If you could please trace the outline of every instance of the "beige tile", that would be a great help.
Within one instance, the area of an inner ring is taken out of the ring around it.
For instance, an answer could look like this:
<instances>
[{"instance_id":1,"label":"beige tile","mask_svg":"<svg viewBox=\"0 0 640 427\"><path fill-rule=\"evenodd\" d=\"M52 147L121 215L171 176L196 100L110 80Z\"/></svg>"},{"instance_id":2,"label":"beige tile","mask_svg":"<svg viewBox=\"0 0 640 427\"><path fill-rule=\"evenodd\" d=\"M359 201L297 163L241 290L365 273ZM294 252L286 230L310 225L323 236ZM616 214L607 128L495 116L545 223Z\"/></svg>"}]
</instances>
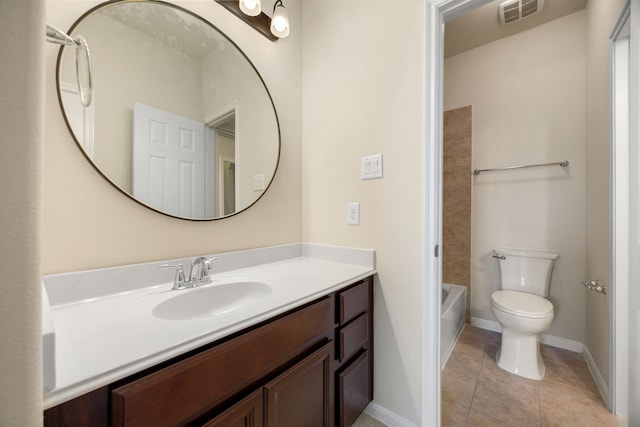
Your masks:
<instances>
[{"instance_id":1,"label":"beige tile","mask_svg":"<svg viewBox=\"0 0 640 427\"><path fill-rule=\"evenodd\" d=\"M470 248L471 224L471 198L472 178L470 173L471 167L472 135L471 137L472 113L471 105L457 109L444 112L443 141L443 235L442 260L443 266L443 280L448 283L469 285L471 275L470 260L471 252Z\"/></svg>"},{"instance_id":2,"label":"beige tile","mask_svg":"<svg viewBox=\"0 0 640 427\"><path fill-rule=\"evenodd\" d=\"M445 111L443 115L443 128L447 130L449 135L453 137L472 134L472 106L461 107L456 109Z\"/></svg>"},{"instance_id":3,"label":"beige tile","mask_svg":"<svg viewBox=\"0 0 640 427\"><path fill-rule=\"evenodd\" d=\"M461 338L456 345L446 365L445 370L452 370L466 376L477 378L483 358L484 345L480 345L473 343L463 342Z\"/></svg>"},{"instance_id":4,"label":"beige tile","mask_svg":"<svg viewBox=\"0 0 640 427\"><path fill-rule=\"evenodd\" d=\"M488 331L466 324L460 337L460 342L464 342L466 343L473 344L479 347L484 347L491 336L492 332Z\"/></svg>"},{"instance_id":5,"label":"beige tile","mask_svg":"<svg viewBox=\"0 0 640 427\"><path fill-rule=\"evenodd\" d=\"M462 427L466 426L467 416L470 408L470 404L465 404L458 402L444 401L443 399L442 406L442 427Z\"/></svg>"},{"instance_id":6,"label":"beige tile","mask_svg":"<svg viewBox=\"0 0 640 427\"><path fill-rule=\"evenodd\" d=\"M447 365L442 373L441 381L442 385L441 394L443 405L446 403L451 404L456 402L467 406L468 408L470 406L476 385L477 379L475 375L471 375L459 369L450 368L448 363Z\"/></svg>"},{"instance_id":7,"label":"beige tile","mask_svg":"<svg viewBox=\"0 0 640 427\"><path fill-rule=\"evenodd\" d=\"M540 349L541 355L544 361L548 361L566 365L587 367L583 354L543 344L541 344Z\"/></svg>"},{"instance_id":8,"label":"beige tile","mask_svg":"<svg viewBox=\"0 0 640 427\"><path fill-rule=\"evenodd\" d=\"M513 427L517 425L515 424L498 419L475 410L471 410L467 422L466 427ZM538 424L531 424L534 425L540 425Z\"/></svg>"},{"instance_id":9,"label":"beige tile","mask_svg":"<svg viewBox=\"0 0 640 427\"><path fill-rule=\"evenodd\" d=\"M604 405L600 397L580 389L551 381L547 382L543 381L539 384L540 407L543 426L560 426L564 427L571 426L587 427L592 426L604 427L608 426L615 427L615 422L613 416Z\"/></svg>"},{"instance_id":10,"label":"beige tile","mask_svg":"<svg viewBox=\"0 0 640 427\"><path fill-rule=\"evenodd\" d=\"M578 388L592 393L597 395L599 392L591 374L586 364L579 364L573 365L547 361L545 362L546 372L544 379L544 381L552 381Z\"/></svg>"},{"instance_id":11,"label":"beige tile","mask_svg":"<svg viewBox=\"0 0 640 427\"><path fill-rule=\"evenodd\" d=\"M539 425L540 418L537 386L526 381L521 381L520 377L506 379L499 375L493 376L487 375L483 380L479 380L474 393L472 404L472 409L495 418L503 422L520 426Z\"/></svg>"}]
</instances>

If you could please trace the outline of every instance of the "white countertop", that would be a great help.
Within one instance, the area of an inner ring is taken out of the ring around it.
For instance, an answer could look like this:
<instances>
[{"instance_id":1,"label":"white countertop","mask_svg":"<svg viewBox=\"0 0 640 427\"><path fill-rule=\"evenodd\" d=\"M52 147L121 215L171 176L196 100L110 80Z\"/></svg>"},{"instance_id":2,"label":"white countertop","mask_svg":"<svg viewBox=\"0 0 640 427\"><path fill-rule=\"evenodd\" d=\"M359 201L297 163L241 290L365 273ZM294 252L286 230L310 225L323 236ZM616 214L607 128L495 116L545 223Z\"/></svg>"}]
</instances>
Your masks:
<instances>
[{"instance_id":1,"label":"white countertop","mask_svg":"<svg viewBox=\"0 0 640 427\"><path fill-rule=\"evenodd\" d=\"M44 408L49 408L145 369L321 297L375 273L373 251L329 247L303 244L298 257L212 274L213 283L202 287L237 281L256 281L266 283L273 291L251 304L231 312L184 320L166 320L155 317L152 312L153 307L169 298L195 291L202 288L171 291L171 280L159 285L137 288L132 286L113 295L100 291L97 297L65 300L55 295L51 288L66 280L82 281L73 275L57 275L47 283L55 334L55 388L44 393ZM285 245L289 254L298 254L296 247L291 253L291 245ZM149 263L148 269L156 269L157 265ZM237 259L243 253L232 253ZM264 259L263 255L253 258ZM224 255L218 257L224 262Z\"/></svg>"}]
</instances>

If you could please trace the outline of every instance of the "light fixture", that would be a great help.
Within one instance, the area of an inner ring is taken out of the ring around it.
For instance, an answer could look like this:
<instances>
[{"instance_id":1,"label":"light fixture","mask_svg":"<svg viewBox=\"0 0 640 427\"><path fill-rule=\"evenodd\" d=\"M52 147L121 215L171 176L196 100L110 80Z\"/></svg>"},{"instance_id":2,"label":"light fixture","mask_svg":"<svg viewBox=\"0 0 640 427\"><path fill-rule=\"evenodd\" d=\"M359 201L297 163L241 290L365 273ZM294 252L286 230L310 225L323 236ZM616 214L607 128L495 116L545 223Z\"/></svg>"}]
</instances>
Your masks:
<instances>
[{"instance_id":1,"label":"light fixture","mask_svg":"<svg viewBox=\"0 0 640 427\"><path fill-rule=\"evenodd\" d=\"M288 36L290 32L290 25L288 15L282 0L276 0L273 9L273 17L271 18L263 12L261 12L261 0L214 0L271 41L275 41ZM248 14L246 8L251 11ZM255 12L255 16L250 14Z\"/></svg>"},{"instance_id":2,"label":"light fixture","mask_svg":"<svg viewBox=\"0 0 640 427\"><path fill-rule=\"evenodd\" d=\"M259 16L262 10L261 5L261 0L239 0L239 6L241 11L245 14L249 16Z\"/></svg>"},{"instance_id":3,"label":"light fixture","mask_svg":"<svg viewBox=\"0 0 640 427\"><path fill-rule=\"evenodd\" d=\"M284 38L288 36L290 31L289 21L288 14L283 4L282 0L277 0L274 6L273 13L270 26L271 33L280 38Z\"/></svg>"}]
</instances>

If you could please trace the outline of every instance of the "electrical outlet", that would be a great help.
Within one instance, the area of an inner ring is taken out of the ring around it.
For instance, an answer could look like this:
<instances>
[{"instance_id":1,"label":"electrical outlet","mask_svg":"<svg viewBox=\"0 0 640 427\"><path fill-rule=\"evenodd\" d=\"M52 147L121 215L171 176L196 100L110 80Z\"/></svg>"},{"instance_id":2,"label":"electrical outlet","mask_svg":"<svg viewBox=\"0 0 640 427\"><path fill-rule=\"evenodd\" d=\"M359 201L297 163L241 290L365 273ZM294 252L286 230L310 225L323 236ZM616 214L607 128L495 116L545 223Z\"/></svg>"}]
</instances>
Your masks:
<instances>
[{"instance_id":1,"label":"electrical outlet","mask_svg":"<svg viewBox=\"0 0 640 427\"><path fill-rule=\"evenodd\" d=\"M347 203L347 224L350 225L359 225L359 217L360 207L359 203L352 202L348 202L350 203Z\"/></svg>"}]
</instances>

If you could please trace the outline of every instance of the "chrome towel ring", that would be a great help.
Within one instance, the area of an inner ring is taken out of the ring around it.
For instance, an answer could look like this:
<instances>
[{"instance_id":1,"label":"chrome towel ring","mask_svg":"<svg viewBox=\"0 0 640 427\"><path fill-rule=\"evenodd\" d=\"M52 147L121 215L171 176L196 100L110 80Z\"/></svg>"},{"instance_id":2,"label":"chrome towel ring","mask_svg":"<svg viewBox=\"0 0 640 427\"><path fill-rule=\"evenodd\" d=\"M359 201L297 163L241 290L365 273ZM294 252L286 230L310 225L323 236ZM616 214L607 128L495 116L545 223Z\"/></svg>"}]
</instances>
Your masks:
<instances>
[{"instance_id":1,"label":"chrome towel ring","mask_svg":"<svg viewBox=\"0 0 640 427\"><path fill-rule=\"evenodd\" d=\"M47 41L65 46L73 46L75 49L75 62L76 78L80 99L83 106L87 107L91 105L93 92L92 73L92 67L89 47L87 42L83 36L79 35L74 39L62 31L50 25L46 25L46 39ZM80 74L80 56L82 51L84 54L87 66L87 82L86 90L82 83Z\"/></svg>"}]
</instances>

